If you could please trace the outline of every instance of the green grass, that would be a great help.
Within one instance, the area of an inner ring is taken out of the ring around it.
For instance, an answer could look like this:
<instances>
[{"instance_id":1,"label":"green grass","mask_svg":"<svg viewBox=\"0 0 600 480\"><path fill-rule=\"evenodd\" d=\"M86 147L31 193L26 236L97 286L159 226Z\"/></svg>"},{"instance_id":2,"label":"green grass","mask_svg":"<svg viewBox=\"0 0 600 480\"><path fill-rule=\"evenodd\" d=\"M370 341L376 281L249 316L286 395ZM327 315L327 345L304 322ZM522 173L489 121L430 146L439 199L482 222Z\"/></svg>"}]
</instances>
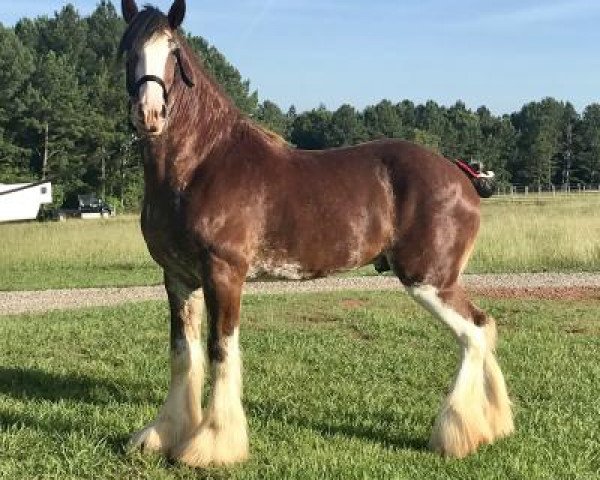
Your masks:
<instances>
[{"instance_id":1,"label":"green grass","mask_svg":"<svg viewBox=\"0 0 600 480\"><path fill-rule=\"evenodd\" d=\"M157 284L163 281L161 272L148 253L141 233L138 216L124 216L105 220L69 220L63 223L36 223L5 224L0 226L0 290L8 290L140 285Z\"/></svg>"},{"instance_id":2,"label":"green grass","mask_svg":"<svg viewBox=\"0 0 600 480\"><path fill-rule=\"evenodd\" d=\"M482 228L468 270L475 273L493 272L497 273L530 271L535 272L554 271L600 271L600 194L588 196L531 198L521 197L516 199L493 198L483 203Z\"/></svg>"},{"instance_id":3,"label":"green grass","mask_svg":"<svg viewBox=\"0 0 600 480\"><path fill-rule=\"evenodd\" d=\"M457 347L449 334L421 309L400 293L350 293L245 297L242 322L242 344L245 368L245 404L250 425L251 459L247 464L229 469L194 470L180 465L170 465L160 457L123 453L128 435L153 418L167 393L167 304L152 302L110 308L5 317L0 324L0 477L9 479L58 478L123 478L308 479L332 478L355 479L592 479L600 476L600 438L598 434L600 367L596 354L600 346L599 301L487 301L482 304L498 319L500 334L498 353L515 405L517 431L514 436L482 449L465 460L445 460L425 450L431 424L458 362Z\"/></svg>"},{"instance_id":4,"label":"green grass","mask_svg":"<svg viewBox=\"0 0 600 480\"><path fill-rule=\"evenodd\" d=\"M139 219L134 215L100 221L83 221L71 220L64 223L36 223L0 225L0 290L39 289L77 287L118 286L156 284L162 281L161 273L148 254L140 232ZM533 272L550 271L600 271L600 195L566 197L523 197L518 201L500 198L484 202L482 228L474 254L467 271L473 273ZM375 273L371 266L351 273L362 275Z\"/></svg>"}]
</instances>

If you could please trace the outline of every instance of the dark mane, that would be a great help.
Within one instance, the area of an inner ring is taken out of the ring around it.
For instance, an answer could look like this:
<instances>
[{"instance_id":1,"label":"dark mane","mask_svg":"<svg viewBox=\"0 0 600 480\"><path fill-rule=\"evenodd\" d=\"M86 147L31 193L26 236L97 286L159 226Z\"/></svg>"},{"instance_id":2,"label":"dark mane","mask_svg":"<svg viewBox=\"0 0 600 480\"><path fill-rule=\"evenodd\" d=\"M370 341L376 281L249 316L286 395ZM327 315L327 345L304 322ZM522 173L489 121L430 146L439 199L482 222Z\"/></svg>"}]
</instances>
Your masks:
<instances>
[{"instance_id":1,"label":"dark mane","mask_svg":"<svg viewBox=\"0 0 600 480\"><path fill-rule=\"evenodd\" d=\"M124 52L134 49L137 45L145 42L159 32L170 28L168 18L161 11L154 7L146 5L134 18L130 24L126 28L119 45L118 55L122 56Z\"/></svg>"}]
</instances>

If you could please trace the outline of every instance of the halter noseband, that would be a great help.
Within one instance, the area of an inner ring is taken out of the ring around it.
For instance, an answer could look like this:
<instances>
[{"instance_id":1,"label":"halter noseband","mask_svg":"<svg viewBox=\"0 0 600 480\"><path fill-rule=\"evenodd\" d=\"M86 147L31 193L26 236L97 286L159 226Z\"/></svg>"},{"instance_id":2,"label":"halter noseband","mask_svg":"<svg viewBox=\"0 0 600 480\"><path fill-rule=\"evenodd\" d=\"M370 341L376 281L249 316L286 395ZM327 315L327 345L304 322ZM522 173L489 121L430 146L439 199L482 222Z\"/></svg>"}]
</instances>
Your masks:
<instances>
[{"instance_id":1,"label":"halter noseband","mask_svg":"<svg viewBox=\"0 0 600 480\"><path fill-rule=\"evenodd\" d=\"M152 81L158 83L161 87L163 91L163 98L166 105L168 102L168 92L166 86L164 82L160 77L153 75L144 75L138 79L132 88L129 93L131 97L137 97L139 94L139 90L144 83Z\"/></svg>"}]
</instances>

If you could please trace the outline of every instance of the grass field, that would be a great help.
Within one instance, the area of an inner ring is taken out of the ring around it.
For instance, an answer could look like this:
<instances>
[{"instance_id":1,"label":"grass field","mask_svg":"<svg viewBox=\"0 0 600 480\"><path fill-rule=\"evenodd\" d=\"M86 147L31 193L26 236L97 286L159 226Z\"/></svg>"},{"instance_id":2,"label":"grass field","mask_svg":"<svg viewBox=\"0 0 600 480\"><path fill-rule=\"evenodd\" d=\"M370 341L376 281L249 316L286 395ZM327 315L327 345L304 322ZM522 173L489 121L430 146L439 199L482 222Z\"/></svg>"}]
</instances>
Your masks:
<instances>
[{"instance_id":1,"label":"grass field","mask_svg":"<svg viewBox=\"0 0 600 480\"><path fill-rule=\"evenodd\" d=\"M115 219L92 221L71 220L65 223L35 223L0 225L0 290L41 289L68 287L118 286L161 283L161 273L148 254L140 232L137 216L126 216ZM475 273L562 271L600 271L600 195L567 197L539 199L533 196L521 201L500 198L484 202L481 234L468 270ZM360 270L358 274L371 274L375 271L371 267Z\"/></svg>"},{"instance_id":2,"label":"grass field","mask_svg":"<svg viewBox=\"0 0 600 480\"><path fill-rule=\"evenodd\" d=\"M129 434L153 418L166 394L168 334L166 303L131 304L121 307L5 317L0 324L0 479L58 478L149 479L446 479L592 479L600 476L600 439L598 429L600 366L596 353L600 347L599 300L569 301L493 300L483 304L498 320L500 335L498 352L515 406L517 434L485 448L464 460L445 460L425 450L430 426L459 359L453 338L425 312L400 293L349 293L245 297L242 321L242 343L245 367L245 401L251 432L251 459L247 464L229 469L196 471L180 465L171 465L160 458L122 452Z\"/></svg>"},{"instance_id":3,"label":"grass field","mask_svg":"<svg viewBox=\"0 0 600 480\"><path fill-rule=\"evenodd\" d=\"M0 290L42 289L57 288L141 285L162 283L162 274L149 255L140 230L139 217L131 215L104 220L70 220L64 223L25 223L0 225Z\"/></svg>"}]
</instances>

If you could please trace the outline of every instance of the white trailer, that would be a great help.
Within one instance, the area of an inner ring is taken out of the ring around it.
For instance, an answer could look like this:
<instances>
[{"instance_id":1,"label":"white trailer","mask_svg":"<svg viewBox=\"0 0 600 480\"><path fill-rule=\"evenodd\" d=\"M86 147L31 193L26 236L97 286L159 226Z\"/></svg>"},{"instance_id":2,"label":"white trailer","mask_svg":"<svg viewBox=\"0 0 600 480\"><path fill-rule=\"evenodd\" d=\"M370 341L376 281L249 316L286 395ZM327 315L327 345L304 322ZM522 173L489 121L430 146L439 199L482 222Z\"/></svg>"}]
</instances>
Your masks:
<instances>
[{"instance_id":1,"label":"white trailer","mask_svg":"<svg viewBox=\"0 0 600 480\"><path fill-rule=\"evenodd\" d=\"M50 182L46 181L44 182L13 184L0 184L0 222L27 220L36 219L42 204L47 204L52 202L52 191Z\"/></svg>"}]
</instances>

